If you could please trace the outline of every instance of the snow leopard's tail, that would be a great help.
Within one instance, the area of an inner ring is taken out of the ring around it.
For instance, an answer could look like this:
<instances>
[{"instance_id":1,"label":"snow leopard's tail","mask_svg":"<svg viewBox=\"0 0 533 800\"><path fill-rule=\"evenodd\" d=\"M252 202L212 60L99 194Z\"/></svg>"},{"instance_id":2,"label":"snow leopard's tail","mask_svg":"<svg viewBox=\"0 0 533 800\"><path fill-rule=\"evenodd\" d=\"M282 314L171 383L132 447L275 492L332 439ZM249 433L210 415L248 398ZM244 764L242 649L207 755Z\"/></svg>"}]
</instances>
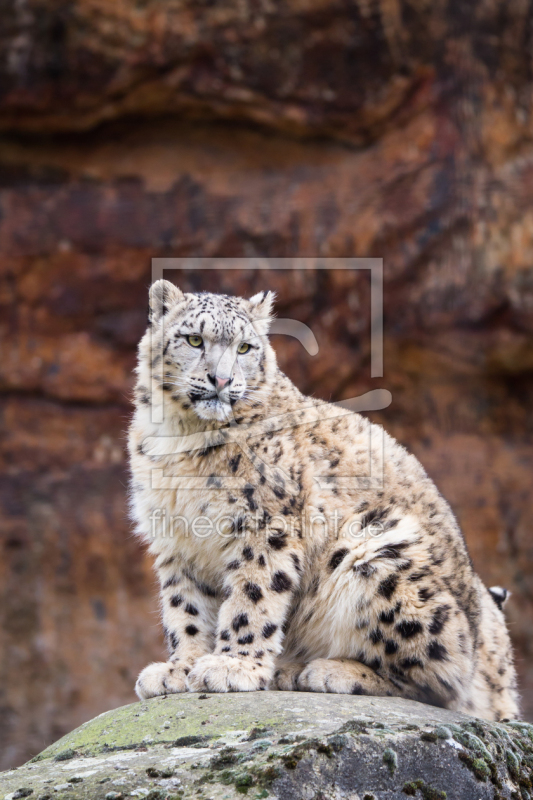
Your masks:
<instances>
[{"instance_id":1,"label":"snow leopard's tail","mask_svg":"<svg viewBox=\"0 0 533 800\"><path fill-rule=\"evenodd\" d=\"M511 595L510 591L504 588L498 586L494 586L489 588L489 592L499 609L502 610Z\"/></svg>"}]
</instances>

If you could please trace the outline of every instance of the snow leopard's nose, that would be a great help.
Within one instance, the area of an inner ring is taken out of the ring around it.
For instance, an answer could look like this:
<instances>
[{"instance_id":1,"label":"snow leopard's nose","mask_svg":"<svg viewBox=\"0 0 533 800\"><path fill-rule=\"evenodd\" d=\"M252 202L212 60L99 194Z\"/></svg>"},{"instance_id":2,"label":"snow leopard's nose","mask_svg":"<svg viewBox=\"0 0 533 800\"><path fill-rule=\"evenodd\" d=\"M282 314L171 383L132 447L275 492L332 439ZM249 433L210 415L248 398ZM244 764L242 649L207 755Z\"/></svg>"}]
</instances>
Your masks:
<instances>
[{"instance_id":1,"label":"snow leopard's nose","mask_svg":"<svg viewBox=\"0 0 533 800\"><path fill-rule=\"evenodd\" d=\"M225 386L231 383L232 378L223 378L218 376L212 377L214 376L208 374L207 376L209 380L216 388L219 392L223 390Z\"/></svg>"}]
</instances>

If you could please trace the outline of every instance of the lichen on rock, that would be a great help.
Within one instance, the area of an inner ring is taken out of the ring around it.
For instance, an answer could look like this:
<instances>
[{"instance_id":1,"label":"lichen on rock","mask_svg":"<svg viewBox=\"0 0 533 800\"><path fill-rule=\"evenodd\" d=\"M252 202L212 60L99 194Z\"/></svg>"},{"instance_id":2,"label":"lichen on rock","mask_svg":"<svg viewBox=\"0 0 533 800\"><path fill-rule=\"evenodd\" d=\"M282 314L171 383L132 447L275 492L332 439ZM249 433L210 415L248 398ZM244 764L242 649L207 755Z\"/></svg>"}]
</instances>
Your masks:
<instances>
[{"instance_id":1,"label":"lichen on rock","mask_svg":"<svg viewBox=\"0 0 533 800\"><path fill-rule=\"evenodd\" d=\"M216 695L188 694L157 698L102 714L61 739L20 768L0 774L0 800L126 800L187 800L279 798L283 800L337 800L341 798L376 800L404 800L409 796L427 800L504 800L522 800L531 794L533 771L533 726L525 723L490 723L452 712L400 699L300 693L265 692Z\"/></svg>"}]
</instances>

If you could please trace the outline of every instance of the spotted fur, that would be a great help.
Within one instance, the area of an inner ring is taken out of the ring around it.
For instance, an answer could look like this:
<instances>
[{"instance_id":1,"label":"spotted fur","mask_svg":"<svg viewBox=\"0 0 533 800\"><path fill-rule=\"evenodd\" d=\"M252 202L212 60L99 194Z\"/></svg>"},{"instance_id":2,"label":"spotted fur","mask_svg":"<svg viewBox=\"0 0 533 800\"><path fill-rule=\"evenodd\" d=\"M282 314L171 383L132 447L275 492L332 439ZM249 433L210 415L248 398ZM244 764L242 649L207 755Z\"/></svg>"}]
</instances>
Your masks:
<instances>
[{"instance_id":1,"label":"spotted fur","mask_svg":"<svg viewBox=\"0 0 533 800\"><path fill-rule=\"evenodd\" d=\"M160 582L163 623L169 651L169 661L150 665L140 675L135 689L141 698L181 691L248 691L268 688L400 696L496 720L518 716L517 696L511 646L501 607L508 594L500 589L487 590L473 570L463 538L451 510L417 460L387 434L361 416L301 394L279 368L267 335L273 297L265 292L249 300L212 294L185 294L168 282L158 281L150 291L150 325L139 346L135 411L129 439L132 476L131 505L137 531L150 545ZM384 456L382 484L360 478L379 467L381 452Z\"/></svg>"}]
</instances>

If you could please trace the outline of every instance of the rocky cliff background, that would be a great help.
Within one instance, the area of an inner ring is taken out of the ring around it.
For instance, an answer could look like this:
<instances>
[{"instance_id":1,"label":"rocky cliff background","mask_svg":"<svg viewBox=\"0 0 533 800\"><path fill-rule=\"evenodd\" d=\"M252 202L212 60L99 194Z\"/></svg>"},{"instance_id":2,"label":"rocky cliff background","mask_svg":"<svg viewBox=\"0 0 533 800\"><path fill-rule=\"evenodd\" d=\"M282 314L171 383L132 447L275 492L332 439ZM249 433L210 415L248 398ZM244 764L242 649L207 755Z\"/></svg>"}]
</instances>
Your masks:
<instances>
[{"instance_id":1,"label":"rocky cliff background","mask_svg":"<svg viewBox=\"0 0 533 800\"><path fill-rule=\"evenodd\" d=\"M305 321L317 336L320 352L312 358L296 342L276 341L283 368L304 391L336 400L382 386L394 393L391 407L373 416L419 457L457 513L478 571L489 585L502 584L513 591L507 614L515 646L526 718L533 719L533 540L532 535L533 403L533 7L529 0L198 0L3 0L0 4L0 470L0 768L19 764L70 729L99 712L133 700L135 673L163 652L152 569L127 521L125 444L136 343L143 331L152 256L377 256L385 263L385 359L383 379L369 377L369 285L367 273L209 272L169 275L183 288L250 294L266 287L279 291L278 313Z\"/></svg>"}]
</instances>

